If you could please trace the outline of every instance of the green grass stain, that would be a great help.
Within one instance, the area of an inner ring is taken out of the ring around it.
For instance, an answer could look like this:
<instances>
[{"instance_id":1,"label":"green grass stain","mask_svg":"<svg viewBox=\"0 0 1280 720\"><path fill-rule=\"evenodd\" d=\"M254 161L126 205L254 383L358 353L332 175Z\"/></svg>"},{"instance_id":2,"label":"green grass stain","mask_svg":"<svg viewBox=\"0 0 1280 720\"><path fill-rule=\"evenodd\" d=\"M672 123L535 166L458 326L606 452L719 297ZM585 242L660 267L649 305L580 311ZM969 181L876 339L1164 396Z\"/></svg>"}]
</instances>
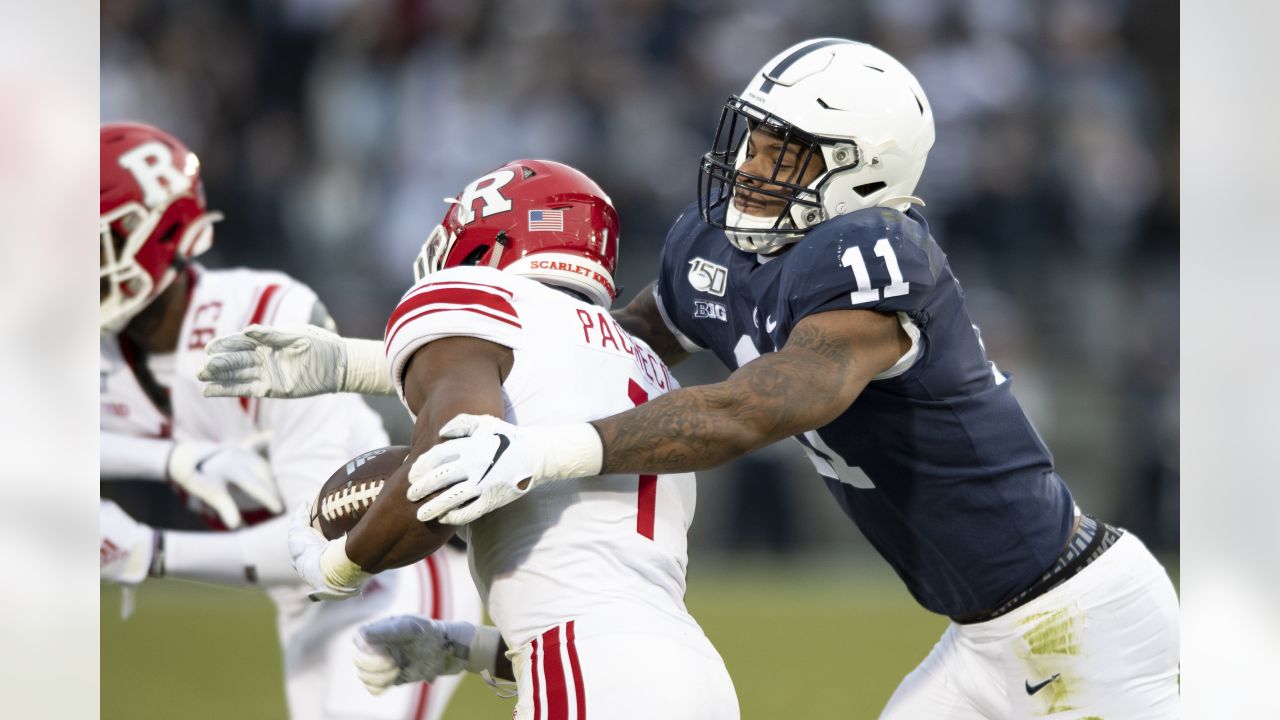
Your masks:
<instances>
[{"instance_id":1,"label":"green grass stain","mask_svg":"<svg viewBox=\"0 0 1280 720\"><path fill-rule=\"evenodd\" d=\"M1029 681L1034 683L1058 673L1059 678L1047 685L1032 698L1033 703L1039 704L1038 714L1046 715L1076 709L1071 703L1072 694L1078 683L1078 679L1070 670L1070 659L1082 653L1077 626L1082 614L1074 604L1057 610L1033 614L1020 621L1019 625L1026 628L1023 634L1024 646L1017 651L1029 672Z\"/></svg>"}]
</instances>

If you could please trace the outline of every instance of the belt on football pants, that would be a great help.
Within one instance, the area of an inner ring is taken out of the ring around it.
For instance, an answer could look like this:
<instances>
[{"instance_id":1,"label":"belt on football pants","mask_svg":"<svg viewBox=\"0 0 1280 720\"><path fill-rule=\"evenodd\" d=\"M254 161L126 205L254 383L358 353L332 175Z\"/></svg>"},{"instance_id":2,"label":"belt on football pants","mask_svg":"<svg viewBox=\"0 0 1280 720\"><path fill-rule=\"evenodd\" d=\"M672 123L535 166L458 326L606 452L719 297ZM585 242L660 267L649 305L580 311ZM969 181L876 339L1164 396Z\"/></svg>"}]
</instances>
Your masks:
<instances>
[{"instance_id":1,"label":"belt on football pants","mask_svg":"<svg viewBox=\"0 0 1280 720\"><path fill-rule=\"evenodd\" d=\"M951 618L959 624L970 624L988 621L999 617L1043 595L1077 574L1098 558L1119 539L1124 530L1086 515L1080 518L1079 525L1068 541L1065 548L1052 565L1043 575L1028 587L995 609Z\"/></svg>"}]
</instances>

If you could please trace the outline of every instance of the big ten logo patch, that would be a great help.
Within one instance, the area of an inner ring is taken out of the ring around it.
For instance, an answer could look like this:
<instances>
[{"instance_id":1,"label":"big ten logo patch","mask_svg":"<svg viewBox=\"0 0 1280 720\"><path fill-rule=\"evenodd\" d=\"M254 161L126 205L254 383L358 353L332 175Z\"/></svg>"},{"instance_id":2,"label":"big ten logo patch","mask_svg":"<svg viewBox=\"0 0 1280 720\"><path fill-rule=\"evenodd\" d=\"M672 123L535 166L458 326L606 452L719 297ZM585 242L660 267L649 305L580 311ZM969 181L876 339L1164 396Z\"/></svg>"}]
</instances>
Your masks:
<instances>
[{"instance_id":1,"label":"big ten logo patch","mask_svg":"<svg viewBox=\"0 0 1280 720\"><path fill-rule=\"evenodd\" d=\"M190 351L202 349L216 336L216 324L221 314L222 306L220 300L196 306L192 314L192 327L187 347Z\"/></svg>"},{"instance_id":2,"label":"big ten logo patch","mask_svg":"<svg viewBox=\"0 0 1280 720\"><path fill-rule=\"evenodd\" d=\"M724 305L713 301L695 300L693 317L696 319L715 319L723 322L727 322L727 311Z\"/></svg>"},{"instance_id":3,"label":"big ten logo patch","mask_svg":"<svg viewBox=\"0 0 1280 720\"><path fill-rule=\"evenodd\" d=\"M727 284L727 268L700 258L695 258L689 262L690 268L688 275L688 280L695 290L712 294L721 297L725 295Z\"/></svg>"}]
</instances>

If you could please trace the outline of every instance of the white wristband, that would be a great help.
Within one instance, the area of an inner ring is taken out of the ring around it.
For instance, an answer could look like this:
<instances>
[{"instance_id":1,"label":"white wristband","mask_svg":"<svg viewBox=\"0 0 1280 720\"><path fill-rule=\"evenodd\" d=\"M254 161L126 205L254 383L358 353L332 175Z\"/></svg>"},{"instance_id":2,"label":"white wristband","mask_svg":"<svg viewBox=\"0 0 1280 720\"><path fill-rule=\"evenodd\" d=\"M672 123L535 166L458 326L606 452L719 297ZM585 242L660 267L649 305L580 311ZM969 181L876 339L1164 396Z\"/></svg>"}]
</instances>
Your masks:
<instances>
[{"instance_id":1,"label":"white wristband","mask_svg":"<svg viewBox=\"0 0 1280 720\"><path fill-rule=\"evenodd\" d=\"M603 457L602 442L596 429L589 422L571 425L546 427L528 426L521 428L534 445L546 448L542 466L535 469L534 482L595 476L601 472Z\"/></svg>"},{"instance_id":2,"label":"white wristband","mask_svg":"<svg viewBox=\"0 0 1280 720\"><path fill-rule=\"evenodd\" d=\"M502 637L496 627L481 625L476 627L476 636L469 651L469 656L466 660L464 669L469 672L479 674L486 671L492 675L496 672L496 662L498 655L498 650Z\"/></svg>"},{"instance_id":3,"label":"white wristband","mask_svg":"<svg viewBox=\"0 0 1280 720\"><path fill-rule=\"evenodd\" d=\"M325 582L333 588L344 589L357 588L371 575L365 572L355 563L349 559L345 551L346 535L329 542L320 555L320 566Z\"/></svg>"},{"instance_id":4,"label":"white wristband","mask_svg":"<svg viewBox=\"0 0 1280 720\"><path fill-rule=\"evenodd\" d=\"M346 355L346 371L341 383L341 391L370 395L396 395L396 390L391 381L390 373L385 362L385 347L381 341L343 338Z\"/></svg>"}]
</instances>

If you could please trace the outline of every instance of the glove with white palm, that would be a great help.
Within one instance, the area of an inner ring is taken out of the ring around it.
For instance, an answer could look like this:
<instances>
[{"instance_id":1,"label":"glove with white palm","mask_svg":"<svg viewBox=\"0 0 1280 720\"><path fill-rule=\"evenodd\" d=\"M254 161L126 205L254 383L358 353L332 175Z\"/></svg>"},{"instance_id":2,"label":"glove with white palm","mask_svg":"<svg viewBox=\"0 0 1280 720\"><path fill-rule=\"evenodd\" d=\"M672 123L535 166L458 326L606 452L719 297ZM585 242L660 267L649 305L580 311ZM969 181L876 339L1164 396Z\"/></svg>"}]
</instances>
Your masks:
<instances>
[{"instance_id":1,"label":"glove with white palm","mask_svg":"<svg viewBox=\"0 0 1280 720\"><path fill-rule=\"evenodd\" d=\"M416 460L409 473L410 487L407 493L409 501L417 502L438 491L442 492L419 507L417 517L421 521L437 520L445 524L461 526L512 502L538 486L556 480L597 475L602 467L602 444L596 429L588 423L559 426L516 426L492 416L459 414L441 429L440 436L450 440L435 446Z\"/></svg>"},{"instance_id":2,"label":"glove with white palm","mask_svg":"<svg viewBox=\"0 0 1280 720\"><path fill-rule=\"evenodd\" d=\"M163 572L163 554L157 551L161 535L159 531L136 521L113 501L104 499L100 503L100 576L103 580L126 586L136 586L149 576L160 576Z\"/></svg>"},{"instance_id":3,"label":"glove with white palm","mask_svg":"<svg viewBox=\"0 0 1280 720\"><path fill-rule=\"evenodd\" d=\"M371 694L378 695L395 685L416 682L435 682L438 677L466 672L479 673L487 671L493 674L501 638L496 628L457 621L438 621L422 616L404 615L383 619L361 627L355 639L356 653L353 659L360 679Z\"/></svg>"},{"instance_id":4,"label":"glove with white palm","mask_svg":"<svg viewBox=\"0 0 1280 720\"><path fill-rule=\"evenodd\" d=\"M239 444L222 444L197 441L176 443L170 453L167 463L166 474L169 480L189 494L210 506L228 528L235 529L242 525L242 517L229 488L235 488L274 514L283 511L283 504L273 482L270 465L258 452L265 446L267 435L259 434Z\"/></svg>"},{"instance_id":5,"label":"glove with white palm","mask_svg":"<svg viewBox=\"0 0 1280 720\"><path fill-rule=\"evenodd\" d=\"M314 325L302 325L279 328L254 324L240 332L217 338L206 347L207 359L196 377L207 384L204 390L205 397L237 397L296 398L343 392L377 395L392 395L396 393L385 364L383 344L379 341L348 339Z\"/></svg>"},{"instance_id":6,"label":"glove with white palm","mask_svg":"<svg viewBox=\"0 0 1280 720\"><path fill-rule=\"evenodd\" d=\"M292 519L288 535L288 545L295 569L312 590L308 596L312 601L343 600L360 595L364 583L371 575L365 572L347 556L345 548L346 536L330 541L311 526L310 509L305 503L299 506Z\"/></svg>"}]
</instances>

